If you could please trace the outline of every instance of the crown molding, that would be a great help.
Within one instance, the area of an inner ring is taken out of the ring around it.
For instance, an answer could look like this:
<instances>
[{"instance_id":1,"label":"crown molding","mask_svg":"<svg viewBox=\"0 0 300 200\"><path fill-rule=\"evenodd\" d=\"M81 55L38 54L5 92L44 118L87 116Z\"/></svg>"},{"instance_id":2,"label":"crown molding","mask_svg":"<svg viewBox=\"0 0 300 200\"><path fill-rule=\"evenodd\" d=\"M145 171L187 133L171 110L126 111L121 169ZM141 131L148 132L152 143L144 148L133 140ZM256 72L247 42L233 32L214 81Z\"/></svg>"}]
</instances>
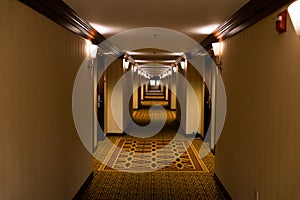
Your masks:
<instances>
[{"instance_id":1,"label":"crown molding","mask_svg":"<svg viewBox=\"0 0 300 200\"><path fill-rule=\"evenodd\" d=\"M87 22L82 19L65 3L61 0L18 0L25 4L33 9L38 12L42 14L63 27L88 40L97 45L107 39L98 32Z\"/></svg>"},{"instance_id":2,"label":"crown molding","mask_svg":"<svg viewBox=\"0 0 300 200\"><path fill-rule=\"evenodd\" d=\"M208 50L212 48L211 44L218 41L227 39L244 30L281 8L281 7L294 1L295 0L251 0L246 4L234 14L226 21L219 26L213 33L209 35L201 42L200 41L201 46Z\"/></svg>"}]
</instances>

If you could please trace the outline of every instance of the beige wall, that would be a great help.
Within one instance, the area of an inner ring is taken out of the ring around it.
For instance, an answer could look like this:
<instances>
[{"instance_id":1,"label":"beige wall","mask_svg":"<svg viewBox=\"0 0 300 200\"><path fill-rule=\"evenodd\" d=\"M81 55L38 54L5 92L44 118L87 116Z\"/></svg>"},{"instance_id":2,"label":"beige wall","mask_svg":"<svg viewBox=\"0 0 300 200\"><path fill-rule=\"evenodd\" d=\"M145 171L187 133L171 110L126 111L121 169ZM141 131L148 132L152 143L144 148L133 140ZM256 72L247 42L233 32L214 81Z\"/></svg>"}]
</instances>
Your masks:
<instances>
[{"instance_id":1,"label":"beige wall","mask_svg":"<svg viewBox=\"0 0 300 200\"><path fill-rule=\"evenodd\" d=\"M177 109L176 104L176 76L174 74L173 72L173 74L169 79L169 88L171 89L170 102L170 108L173 110Z\"/></svg>"},{"instance_id":2,"label":"beige wall","mask_svg":"<svg viewBox=\"0 0 300 200\"><path fill-rule=\"evenodd\" d=\"M120 128L114 119L112 108L112 97L113 91L117 83L120 79L121 78L123 73L122 68L122 62L124 62L120 59L117 59L111 63L107 68L105 72L105 125L105 134L108 133L123 133L123 127L125 122L123 122L123 97L124 93L123 88L119 88L118 92L115 93L117 97L115 100L116 101L113 105L116 109L118 116L117 116L121 123Z\"/></svg>"},{"instance_id":3,"label":"beige wall","mask_svg":"<svg viewBox=\"0 0 300 200\"><path fill-rule=\"evenodd\" d=\"M178 73L176 76L176 94L178 99L177 103L176 116L178 122L180 123L180 120L183 119L181 125L182 130L187 134L197 133L195 132L203 133L204 123L204 104L203 84L203 80L200 74L189 62L187 69L180 78ZM179 99L182 99L182 102L179 102ZM179 73L181 72L176 72Z\"/></svg>"},{"instance_id":4,"label":"beige wall","mask_svg":"<svg viewBox=\"0 0 300 200\"><path fill-rule=\"evenodd\" d=\"M8 200L21 199L27 200L44 199L71 199L91 172L91 157L80 142L75 129L72 116L72 88L76 73L85 55L84 40L62 28L18 1L5 0L0 3L0 36L1 40L0 53L0 89L1 93L0 100L1 109L0 114L0 159L0 199Z\"/></svg>"},{"instance_id":5,"label":"beige wall","mask_svg":"<svg viewBox=\"0 0 300 200\"><path fill-rule=\"evenodd\" d=\"M291 200L300 199L300 175L299 171L300 161L300 77L300 66L299 62L300 50L300 41L293 28L290 21L288 21L288 32L279 35L275 30L273 18L280 12L278 11L270 16L232 38L225 41L222 76L224 80L227 93L228 104L227 119L216 150L216 173L234 199L251 200L255 199L255 191L258 191L260 200Z\"/></svg>"}]
</instances>

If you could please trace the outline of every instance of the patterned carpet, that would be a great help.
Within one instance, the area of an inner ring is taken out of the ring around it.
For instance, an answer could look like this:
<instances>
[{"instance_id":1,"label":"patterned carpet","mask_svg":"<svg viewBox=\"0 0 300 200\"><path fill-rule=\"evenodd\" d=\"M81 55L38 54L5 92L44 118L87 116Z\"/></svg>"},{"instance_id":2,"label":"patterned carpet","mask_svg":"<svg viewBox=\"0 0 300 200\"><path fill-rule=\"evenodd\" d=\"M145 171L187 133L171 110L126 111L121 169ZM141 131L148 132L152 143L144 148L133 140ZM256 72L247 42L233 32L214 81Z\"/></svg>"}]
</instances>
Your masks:
<instances>
[{"instance_id":1,"label":"patterned carpet","mask_svg":"<svg viewBox=\"0 0 300 200\"><path fill-rule=\"evenodd\" d=\"M207 168L197 153L192 143L190 145L188 140L172 140L159 139L161 140L155 139L156 140L142 139L137 140L131 139L123 139L119 138L116 143L112 151L111 155L107 161L99 167L98 171L103 170L117 170L130 172L141 171L147 172L154 171L158 171L197 172L208 172Z\"/></svg>"},{"instance_id":2,"label":"patterned carpet","mask_svg":"<svg viewBox=\"0 0 300 200\"><path fill-rule=\"evenodd\" d=\"M162 96L154 96L150 95L152 96L146 96L146 94L144 98L147 99L157 100L160 99L162 100L166 97Z\"/></svg>"},{"instance_id":3,"label":"patterned carpet","mask_svg":"<svg viewBox=\"0 0 300 200\"><path fill-rule=\"evenodd\" d=\"M181 199L192 200L196 199L211 200L226 200L225 194L213 178L214 170L214 157L212 153L208 153L203 159L201 165L204 169L199 171L171 170L161 170L144 173L132 173L115 170L103 169L103 164L98 160L107 161L113 160L119 156L111 156L110 152L114 153L115 143L121 147L125 145L127 148L132 147L134 141L138 141L138 139L128 135L123 136L109 136L103 142L99 142L99 149L95 154L96 159L92 162L94 171L92 179L83 186L74 198L75 200L110 199L126 199L130 200L151 199L155 200L166 199ZM167 116L172 116L166 123L165 127L157 134L146 139L150 141L168 141L173 140L178 129L178 124L174 121L175 117L167 109ZM204 143L200 140L193 140L191 145L196 153L203 154L209 149L208 144ZM179 135L175 140L184 141L187 139L184 135ZM134 120L142 123L143 118L134 117ZM171 163L173 170L177 164ZM161 144L157 149L167 145ZM200 151L201 146L207 147ZM147 112L144 109L137 112ZM124 169L124 165L121 164L121 169ZM151 153L152 151L152 143L151 145Z\"/></svg>"},{"instance_id":4,"label":"patterned carpet","mask_svg":"<svg viewBox=\"0 0 300 200\"><path fill-rule=\"evenodd\" d=\"M145 101L141 101L141 105L145 107L149 107L154 105L157 104L164 106L167 106L168 105L168 101L156 100L158 101L152 100L143 100Z\"/></svg>"},{"instance_id":5,"label":"patterned carpet","mask_svg":"<svg viewBox=\"0 0 300 200\"><path fill-rule=\"evenodd\" d=\"M148 96L163 96L164 94L164 92L146 92L145 95Z\"/></svg>"}]
</instances>

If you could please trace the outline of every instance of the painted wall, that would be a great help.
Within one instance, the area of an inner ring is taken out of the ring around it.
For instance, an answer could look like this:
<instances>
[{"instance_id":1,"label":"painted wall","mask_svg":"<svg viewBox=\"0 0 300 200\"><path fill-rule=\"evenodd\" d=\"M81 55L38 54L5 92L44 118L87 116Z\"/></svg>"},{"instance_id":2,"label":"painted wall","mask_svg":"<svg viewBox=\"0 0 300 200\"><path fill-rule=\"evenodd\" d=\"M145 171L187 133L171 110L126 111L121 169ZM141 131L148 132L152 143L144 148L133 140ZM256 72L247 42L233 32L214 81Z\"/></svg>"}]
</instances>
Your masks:
<instances>
[{"instance_id":1,"label":"painted wall","mask_svg":"<svg viewBox=\"0 0 300 200\"><path fill-rule=\"evenodd\" d=\"M288 32L279 35L275 30L273 18L285 8L267 17L251 27L235 36L225 41L222 74L226 88L228 104L227 119L216 150L216 173L223 183L233 199L254 200L256 190L260 200L279 200L284 199L289 200L300 199L300 174L299 170L300 162L300 122L300 66L299 62L300 48L300 40L288 18Z\"/></svg>"},{"instance_id":2,"label":"painted wall","mask_svg":"<svg viewBox=\"0 0 300 200\"><path fill-rule=\"evenodd\" d=\"M182 119L181 127L183 131L187 134L192 134L198 132L203 134L204 118L204 102L203 97L204 99L203 86L203 80L201 76L193 66L188 62L188 66L185 72L181 72L185 74L184 75L183 79L176 75L176 92L177 98L181 97L182 102L177 101L176 117L178 122ZM189 85L187 83L188 81Z\"/></svg>"},{"instance_id":3,"label":"painted wall","mask_svg":"<svg viewBox=\"0 0 300 200\"><path fill-rule=\"evenodd\" d=\"M172 75L170 79L169 77L169 83L170 83L169 85L171 90L170 101L170 106L171 110L175 110L177 109L176 104L176 77L174 74L173 77Z\"/></svg>"},{"instance_id":4,"label":"painted wall","mask_svg":"<svg viewBox=\"0 0 300 200\"><path fill-rule=\"evenodd\" d=\"M177 121L180 125L180 131L183 131L183 133L187 133L188 128L187 127L187 87L183 79L179 78L180 75L178 74L181 72L177 72L175 76L175 81L176 87L175 85L176 91L176 98L177 96L176 103L176 119Z\"/></svg>"},{"instance_id":5,"label":"painted wall","mask_svg":"<svg viewBox=\"0 0 300 200\"><path fill-rule=\"evenodd\" d=\"M78 69L85 56L85 41L72 33L62 28L18 1L5 0L0 3L0 36L1 40L0 53L0 89L1 93L0 100L0 138L0 166L0 199L7 199L11 200L18 199L30 200L35 199L71 199L76 193L91 172L91 157L80 141L74 126L72 114L72 87Z\"/></svg>"},{"instance_id":6,"label":"painted wall","mask_svg":"<svg viewBox=\"0 0 300 200\"><path fill-rule=\"evenodd\" d=\"M131 70L130 70L132 74L133 78L133 85L132 83L133 89L132 88L133 92L132 96L133 100L132 100L133 102L132 109L139 109L139 100L138 95L139 97L138 92L138 88L140 87L139 78L137 73L136 71L135 73L131 67Z\"/></svg>"}]
</instances>

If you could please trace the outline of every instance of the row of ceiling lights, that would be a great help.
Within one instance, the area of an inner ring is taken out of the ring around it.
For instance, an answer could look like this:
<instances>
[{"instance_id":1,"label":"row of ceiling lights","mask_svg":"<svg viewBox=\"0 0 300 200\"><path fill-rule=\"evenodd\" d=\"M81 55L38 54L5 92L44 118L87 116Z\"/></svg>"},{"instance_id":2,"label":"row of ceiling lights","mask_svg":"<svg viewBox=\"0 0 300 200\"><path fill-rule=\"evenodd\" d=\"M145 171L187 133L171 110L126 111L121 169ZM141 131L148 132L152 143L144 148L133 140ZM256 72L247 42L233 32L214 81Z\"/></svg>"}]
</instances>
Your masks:
<instances>
[{"instance_id":1,"label":"row of ceiling lights","mask_svg":"<svg viewBox=\"0 0 300 200\"><path fill-rule=\"evenodd\" d=\"M132 70L145 78L150 79L154 77L154 76L148 73L140 67L136 62L131 59L127 59L130 57L126 56L125 57L123 60L123 68L126 70L128 70L131 62L132 66ZM175 73L177 72L177 67L180 62L180 65L183 70L186 69L187 63L186 59L184 60L183 61L181 57L181 60L179 61L175 60L173 64L171 65L167 71L160 74L161 75L156 75L161 79L162 79L168 76L172 75L172 70L174 74Z\"/></svg>"}]
</instances>

